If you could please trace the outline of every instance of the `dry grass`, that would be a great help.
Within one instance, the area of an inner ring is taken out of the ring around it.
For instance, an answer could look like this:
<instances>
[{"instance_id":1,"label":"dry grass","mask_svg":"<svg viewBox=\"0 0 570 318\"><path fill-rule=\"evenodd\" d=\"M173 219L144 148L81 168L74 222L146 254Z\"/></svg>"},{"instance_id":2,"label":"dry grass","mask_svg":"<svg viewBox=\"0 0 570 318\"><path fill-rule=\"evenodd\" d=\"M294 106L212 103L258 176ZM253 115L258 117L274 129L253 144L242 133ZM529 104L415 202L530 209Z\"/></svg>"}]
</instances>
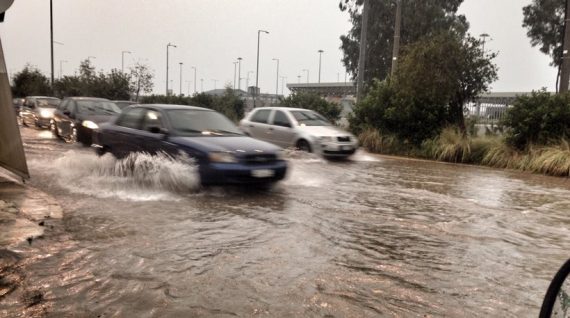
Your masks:
<instances>
[{"instance_id":1,"label":"dry grass","mask_svg":"<svg viewBox=\"0 0 570 318\"><path fill-rule=\"evenodd\" d=\"M530 159L526 168L531 171L549 175L566 177L570 176L570 146L568 140L562 139L558 145L546 147L531 152Z\"/></svg>"},{"instance_id":2,"label":"dry grass","mask_svg":"<svg viewBox=\"0 0 570 318\"><path fill-rule=\"evenodd\" d=\"M450 127L443 130L432 145L431 153L435 160L459 163L470 162L471 146L470 139L455 128Z\"/></svg>"}]
</instances>

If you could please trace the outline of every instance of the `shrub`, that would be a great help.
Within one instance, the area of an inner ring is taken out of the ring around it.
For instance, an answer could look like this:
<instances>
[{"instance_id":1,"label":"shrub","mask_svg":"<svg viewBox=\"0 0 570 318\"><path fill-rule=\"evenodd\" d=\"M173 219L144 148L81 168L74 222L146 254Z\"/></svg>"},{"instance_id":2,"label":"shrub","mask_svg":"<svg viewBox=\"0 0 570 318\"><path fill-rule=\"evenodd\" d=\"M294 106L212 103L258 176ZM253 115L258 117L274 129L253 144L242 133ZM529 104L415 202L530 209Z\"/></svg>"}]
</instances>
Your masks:
<instances>
[{"instance_id":1,"label":"shrub","mask_svg":"<svg viewBox=\"0 0 570 318\"><path fill-rule=\"evenodd\" d=\"M504 119L503 123L507 128L507 143L521 150L527 147L531 144L548 145L554 141L570 136L570 93L553 95L543 90L542 91L534 92L529 96L521 96L517 98L512 108L508 110Z\"/></svg>"},{"instance_id":2,"label":"shrub","mask_svg":"<svg viewBox=\"0 0 570 318\"><path fill-rule=\"evenodd\" d=\"M448 127L442 131L442 133L437 138L432 150L435 160L459 163L462 162L468 162L471 154L471 146L469 138L463 134L455 127Z\"/></svg>"},{"instance_id":3,"label":"shrub","mask_svg":"<svg viewBox=\"0 0 570 318\"><path fill-rule=\"evenodd\" d=\"M556 176L562 176L566 177L570 176L570 146L568 140L562 139L558 145L551 146L543 148L535 152L527 167L530 171Z\"/></svg>"}]
</instances>

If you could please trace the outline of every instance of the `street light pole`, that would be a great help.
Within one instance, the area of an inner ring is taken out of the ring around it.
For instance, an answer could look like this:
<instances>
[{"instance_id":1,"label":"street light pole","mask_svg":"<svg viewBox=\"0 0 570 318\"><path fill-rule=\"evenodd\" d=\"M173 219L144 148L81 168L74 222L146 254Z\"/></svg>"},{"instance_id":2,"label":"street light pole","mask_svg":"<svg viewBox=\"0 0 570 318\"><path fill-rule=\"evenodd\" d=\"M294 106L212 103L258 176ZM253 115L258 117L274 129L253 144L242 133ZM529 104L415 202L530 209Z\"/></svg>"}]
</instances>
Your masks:
<instances>
[{"instance_id":1,"label":"street light pole","mask_svg":"<svg viewBox=\"0 0 570 318\"><path fill-rule=\"evenodd\" d=\"M301 75L299 75L297 76L298 80L299 85L301 80Z\"/></svg>"},{"instance_id":2,"label":"street light pole","mask_svg":"<svg viewBox=\"0 0 570 318\"><path fill-rule=\"evenodd\" d=\"M238 90L241 90L241 61L244 60L240 57L238 57Z\"/></svg>"},{"instance_id":3,"label":"street light pole","mask_svg":"<svg viewBox=\"0 0 570 318\"><path fill-rule=\"evenodd\" d=\"M122 51L122 67L121 69L123 74L124 72L124 54L126 53L130 54L133 52L127 51Z\"/></svg>"},{"instance_id":4,"label":"street light pole","mask_svg":"<svg viewBox=\"0 0 570 318\"><path fill-rule=\"evenodd\" d=\"M490 37L490 35L486 33L484 33L479 36L482 38L483 38L482 42L482 46L483 56L485 52L485 45L487 36L488 37Z\"/></svg>"},{"instance_id":5,"label":"street light pole","mask_svg":"<svg viewBox=\"0 0 570 318\"><path fill-rule=\"evenodd\" d=\"M59 78L61 79L63 74L62 69L62 65L63 63L67 63L69 61L65 60L60 60L60 67Z\"/></svg>"},{"instance_id":6,"label":"street light pole","mask_svg":"<svg viewBox=\"0 0 570 318\"><path fill-rule=\"evenodd\" d=\"M169 48L172 47L176 48L177 46L173 44L169 43L168 42L166 49L166 96L170 95L169 94L169 54Z\"/></svg>"},{"instance_id":7,"label":"street light pole","mask_svg":"<svg viewBox=\"0 0 570 318\"><path fill-rule=\"evenodd\" d=\"M570 78L570 24L570 1L566 0L565 26L563 44L562 59L560 75L559 93L564 93L568 91Z\"/></svg>"},{"instance_id":8,"label":"street light pole","mask_svg":"<svg viewBox=\"0 0 570 318\"><path fill-rule=\"evenodd\" d=\"M249 89L249 81L250 77L249 74L252 73L253 73L253 71L249 71L247 72L246 87L247 85L246 89Z\"/></svg>"},{"instance_id":9,"label":"street light pole","mask_svg":"<svg viewBox=\"0 0 570 318\"><path fill-rule=\"evenodd\" d=\"M50 0L50 41L51 61L51 82L52 88L53 90L54 76L54 57L53 28L53 0Z\"/></svg>"},{"instance_id":10,"label":"street light pole","mask_svg":"<svg viewBox=\"0 0 570 318\"><path fill-rule=\"evenodd\" d=\"M182 96L183 93L182 92L183 74L182 76L183 72L182 73L183 66L183 62L179 62L180 68L180 95Z\"/></svg>"},{"instance_id":11,"label":"street light pole","mask_svg":"<svg viewBox=\"0 0 570 318\"><path fill-rule=\"evenodd\" d=\"M278 95L278 91L279 77L279 64L280 60L276 58L273 58L273 60L277 62L276 65L277 63L276 78L276 95Z\"/></svg>"},{"instance_id":12,"label":"street light pole","mask_svg":"<svg viewBox=\"0 0 570 318\"><path fill-rule=\"evenodd\" d=\"M190 96L190 84L193 82L191 81L186 81L187 85L188 85L187 88L187 95Z\"/></svg>"},{"instance_id":13,"label":"street light pole","mask_svg":"<svg viewBox=\"0 0 570 318\"><path fill-rule=\"evenodd\" d=\"M282 76L281 78L282 82L282 88L281 95L285 96L284 95L284 87L287 77Z\"/></svg>"},{"instance_id":14,"label":"street light pole","mask_svg":"<svg viewBox=\"0 0 570 318\"><path fill-rule=\"evenodd\" d=\"M303 69L302 71L307 73L307 78L306 81L308 85L309 82L309 70L307 69Z\"/></svg>"},{"instance_id":15,"label":"street light pole","mask_svg":"<svg viewBox=\"0 0 570 318\"><path fill-rule=\"evenodd\" d=\"M218 89L217 88L217 81L219 80L213 79L212 80L214 83L214 90Z\"/></svg>"},{"instance_id":16,"label":"street light pole","mask_svg":"<svg viewBox=\"0 0 570 318\"><path fill-rule=\"evenodd\" d=\"M258 30L258 34L257 53L257 59L256 78L256 85L254 90L253 107L254 109L256 106L256 100L258 87L259 67L259 61L260 41L260 36L261 32L268 34L269 34L269 32L264 30Z\"/></svg>"},{"instance_id":17,"label":"street light pole","mask_svg":"<svg viewBox=\"0 0 570 318\"><path fill-rule=\"evenodd\" d=\"M322 53L325 51L321 50L318 50L319 56L319 68L318 83L322 82L321 81L321 63Z\"/></svg>"},{"instance_id":18,"label":"street light pole","mask_svg":"<svg viewBox=\"0 0 570 318\"><path fill-rule=\"evenodd\" d=\"M234 67L234 83L233 88L235 92L236 86L237 88L236 84L238 83L236 83L237 67L238 63L236 60L234 63L233 61Z\"/></svg>"},{"instance_id":19,"label":"street light pole","mask_svg":"<svg viewBox=\"0 0 570 318\"><path fill-rule=\"evenodd\" d=\"M197 85L196 74L196 67L194 66L192 66L192 68L194 71L194 91L195 95L197 91L196 87Z\"/></svg>"},{"instance_id":20,"label":"street light pole","mask_svg":"<svg viewBox=\"0 0 570 318\"><path fill-rule=\"evenodd\" d=\"M204 89L203 88L203 83L204 79L202 78L200 79L201 83L201 90L202 94Z\"/></svg>"}]
</instances>

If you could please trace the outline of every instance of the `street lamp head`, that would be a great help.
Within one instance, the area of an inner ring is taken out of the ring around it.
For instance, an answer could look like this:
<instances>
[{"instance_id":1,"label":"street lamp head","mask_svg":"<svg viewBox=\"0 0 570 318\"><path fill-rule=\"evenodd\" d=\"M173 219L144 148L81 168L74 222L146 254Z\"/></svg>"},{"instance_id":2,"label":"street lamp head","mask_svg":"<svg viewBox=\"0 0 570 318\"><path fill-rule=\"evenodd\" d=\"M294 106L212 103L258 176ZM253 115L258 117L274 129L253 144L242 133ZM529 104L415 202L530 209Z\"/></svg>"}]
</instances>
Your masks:
<instances>
[{"instance_id":1,"label":"street lamp head","mask_svg":"<svg viewBox=\"0 0 570 318\"><path fill-rule=\"evenodd\" d=\"M242 57L238 57L237 60L240 61L244 59Z\"/></svg>"},{"instance_id":2,"label":"street lamp head","mask_svg":"<svg viewBox=\"0 0 570 318\"><path fill-rule=\"evenodd\" d=\"M318 53L324 53L324 50L318 50Z\"/></svg>"},{"instance_id":3,"label":"street lamp head","mask_svg":"<svg viewBox=\"0 0 570 318\"><path fill-rule=\"evenodd\" d=\"M258 32L262 32L268 34L269 34L269 32L264 30L258 30Z\"/></svg>"}]
</instances>

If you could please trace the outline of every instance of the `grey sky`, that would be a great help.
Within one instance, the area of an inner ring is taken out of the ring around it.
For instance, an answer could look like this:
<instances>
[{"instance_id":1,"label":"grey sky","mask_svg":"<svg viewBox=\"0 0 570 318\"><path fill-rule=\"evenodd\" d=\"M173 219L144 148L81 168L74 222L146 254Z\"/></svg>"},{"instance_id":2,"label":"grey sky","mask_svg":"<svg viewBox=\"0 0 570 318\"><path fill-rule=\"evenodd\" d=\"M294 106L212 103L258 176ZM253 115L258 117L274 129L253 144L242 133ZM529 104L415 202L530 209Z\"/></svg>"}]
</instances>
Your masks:
<instances>
[{"instance_id":1,"label":"grey sky","mask_svg":"<svg viewBox=\"0 0 570 318\"><path fill-rule=\"evenodd\" d=\"M55 40L64 44L55 46L55 76L59 74L59 60L68 60L63 66L63 74L73 74L82 59L95 55L93 62L97 69L108 70L121 67L121 51L128 50L134 54L124 56L127 67L137 60L149 64L155 73L155 92L164 94L165 84L166 44L170 41L179 47L171 50L170 77L175 94L179 92L179 62L183 62L183 93L187 92L189 80L194 81L191 66L197 66L197 89L200 90L200 79L204 78L204 90L212 89L216 78L218 88L233 80L235 59L242 56L242 89L246 84L247 71L250 71L250 85L254 85L257 36L257 29L269 30L269 35L261 34L260 85L262 92L275 92L276 65L272 58L280 58L280 76L287 76L287 82L298 82L297 76L302 75L301 81L306 82L306 74L301 70L309 68L311 82L316 82L318 75L318 49L324 50L322 66L322 82L344 80L344 70L342 66L339 35L346 33L350 26L348 15L338 9L338 0L167 0L161 1L139 0L54 0ZM549 58L530 46L522 26L522 7L531 0L465 0L460 10L469 19L472 34L489 33L492 38L485 47L500 53L496 61L500 69L498 81L492 85L494 91L524 91L546 87L553 91L556 71L549 66ZM49 0L16 0L0 29L9 71L18 71L27 63L33 64L49 75Z\"/></svg>"}]
</instances>

